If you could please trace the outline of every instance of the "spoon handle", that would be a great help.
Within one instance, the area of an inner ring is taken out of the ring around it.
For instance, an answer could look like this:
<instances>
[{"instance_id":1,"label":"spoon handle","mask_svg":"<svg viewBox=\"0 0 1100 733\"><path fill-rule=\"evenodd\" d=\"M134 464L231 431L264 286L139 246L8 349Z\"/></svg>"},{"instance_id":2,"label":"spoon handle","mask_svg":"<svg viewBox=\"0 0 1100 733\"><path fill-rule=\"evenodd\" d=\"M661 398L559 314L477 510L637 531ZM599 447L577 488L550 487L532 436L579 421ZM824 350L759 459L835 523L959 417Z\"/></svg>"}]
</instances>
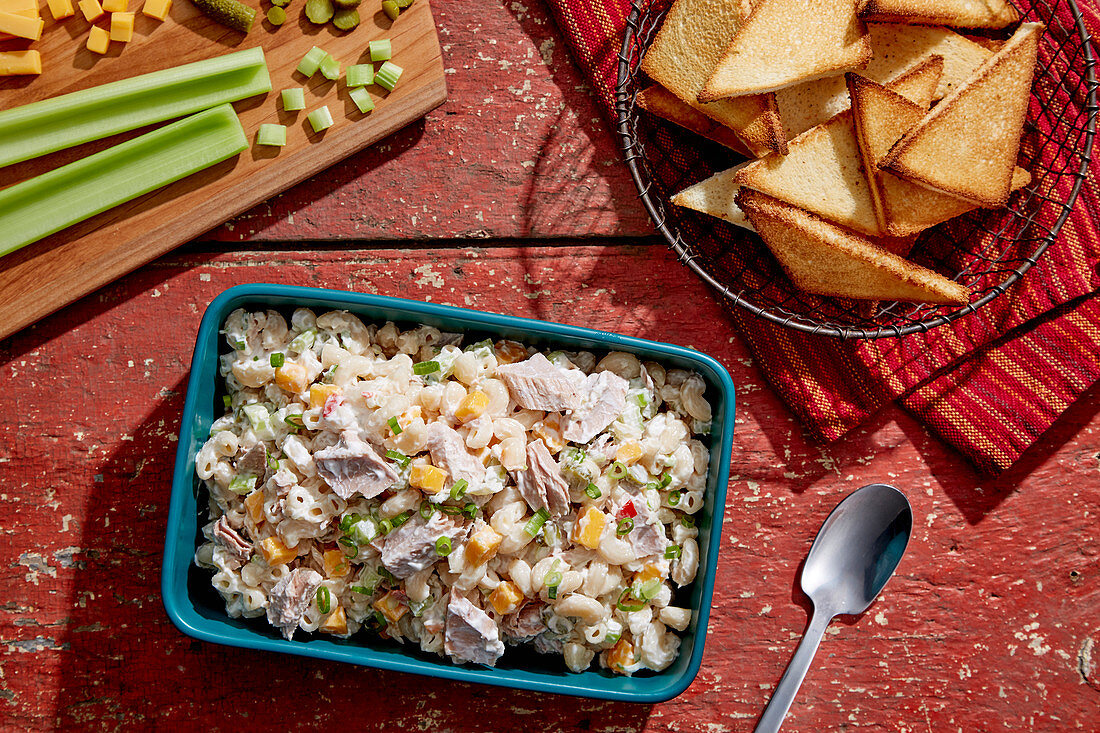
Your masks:
<instances>
[{"instance_id":1,"label":"spoon handle","mask_svg":"<svg viewBox=\"0 0 1100 733\"><path fill-rule=\"evenodd\" d=\"M770 700L756 726L755 733L777 733L806 675L827 627L832 619L830 615L821 612L815 607L811 620L788 666L774 691Z\"/></svg>"}]
</instances>

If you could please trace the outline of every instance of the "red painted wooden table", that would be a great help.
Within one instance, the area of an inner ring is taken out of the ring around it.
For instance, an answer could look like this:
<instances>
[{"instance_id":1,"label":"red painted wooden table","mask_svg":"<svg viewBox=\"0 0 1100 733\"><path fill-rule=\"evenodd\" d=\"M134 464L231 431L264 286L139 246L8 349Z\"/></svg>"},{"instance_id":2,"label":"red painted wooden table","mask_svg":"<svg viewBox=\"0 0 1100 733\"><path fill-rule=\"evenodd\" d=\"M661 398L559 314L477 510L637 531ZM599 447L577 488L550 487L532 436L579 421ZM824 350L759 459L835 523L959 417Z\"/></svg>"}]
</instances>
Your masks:
<instances>
[{"instance_id":1,"label":"red painted wooden table","mask_svg":"<svg viewBox=\"0 0 1100 733\"><path fill-rule=\"evenodd\" d=\"M755 722L807 623L808 605L796 588L797 568L826 512L848 491L870 482L890 482L907 492L917 516L909 551L880 601L861 617L833 625L787 721L786 730L867 729L896 731L1100 729L1100 388L1093 388L1008 474L986 479L902 411L891 409L835 445L813 443L767 384L715 299L653 237L610 135L545 7L534 0L499 4L433 0L449 77L450 100L423 121L176 252L0 343L0 729L394 730L553 731L740 731ZM739 413L711 630L701 673L685 694L660 706L613 704L499 690L193 642L173 628L160 605L159 574L171 471L193 337L205 305L227 286L250 281L274 281L388 294L579 324L693 346L719 357L737 383Z\"/></svg>"}]
</instances>

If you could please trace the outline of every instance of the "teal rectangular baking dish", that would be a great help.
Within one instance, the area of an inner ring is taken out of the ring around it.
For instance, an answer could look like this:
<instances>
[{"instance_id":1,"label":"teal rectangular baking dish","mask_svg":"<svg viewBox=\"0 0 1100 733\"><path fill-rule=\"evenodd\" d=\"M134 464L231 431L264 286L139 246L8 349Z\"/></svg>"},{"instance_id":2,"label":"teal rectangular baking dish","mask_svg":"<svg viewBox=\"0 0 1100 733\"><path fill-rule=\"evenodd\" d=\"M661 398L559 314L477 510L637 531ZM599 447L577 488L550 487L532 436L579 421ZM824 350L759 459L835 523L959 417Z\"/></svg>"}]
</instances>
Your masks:
<instances>
[{"instance_id":1,"label":"teal rectangular baking dish","mask_svg":"<svg viewBox=\"0 0 1100 733\"><path fill-rule=\"evenodd\" d=\"M162 599L169 617L183 633L200 640L250 649L286 653L462 681L608 700L653 703L671 699L685 690L700 669L719 551L735 416L734 384L725 368L713 358L692 349L584 328L382 296L269 284L245 284L226 290L209 305L200 324L193 356L175 467L162 570ZM448 331L469 334L471 342L489 337L511 339L544 348L626 351L666 365L696 370L705 379L713 413L706 501L696 518L699 529L700 569L695 582L677 602L693 609L692 623L682 636L681 656L666 670L625 677L595 669L579 674L568 672L561 660L511 646L495 668L457 664L363 632L347 640L315 636L286 641L262 619L234 619L227 617L222 600L210 585L209 572L194 566L193 557L200 540L201 512L205 512L205 490L195 475L194 460L215 418L221 414L224 388L218 376L218 356L229 349L218 334L228 314L237 308L289 310L298 307L347 310L369 323L391 320L403 327L423 323Z\"/></svg>"}]
</instances>

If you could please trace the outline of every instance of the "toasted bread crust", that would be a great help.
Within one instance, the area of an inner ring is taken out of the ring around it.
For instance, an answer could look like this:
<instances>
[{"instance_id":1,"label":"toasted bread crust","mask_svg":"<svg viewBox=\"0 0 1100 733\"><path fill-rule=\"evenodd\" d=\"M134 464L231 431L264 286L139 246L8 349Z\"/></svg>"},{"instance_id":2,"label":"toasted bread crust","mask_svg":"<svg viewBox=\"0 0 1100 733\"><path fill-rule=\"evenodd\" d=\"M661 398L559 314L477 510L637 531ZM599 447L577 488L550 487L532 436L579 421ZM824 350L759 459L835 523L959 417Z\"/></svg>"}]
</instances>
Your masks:
<instances>
[{"instance_id":1,"label":"toasted bread crust","mask_svg":"<svg viewBox=\"0 0 1100 733\"><path fill-rule=\"evenodd\" d=\"M942 25L963 28L1003 28L1019 21L1020 15L1006 0L867 0L859 14L866 20L909 23L927 25Z\"/></svg>"},{"instance_id":2,"label":"toasted bread crust","mask_svg":"<svg viewBox=\"0 0 1100 733\"><path fill-rule=\"evenodd\" d=\"M880 165L922 186L963 199L981 207L1000 207L1007 203L1027 109L1042 24L1023 24L1004 47L990 58L968 82L959 87L932 110L904 137L895 144Z\"/></svg>"},{"instance_id":3,"label":"toasted bread crust","mask_svg":"<svg viewBox=\"0 0 1100 733\"><path fill-rule=\"evenodd\" d=\"M692 107L658 84L652 84L637 94L636 101L638 106L659 117L748 157L754 157L752 152L731 129L724 126Z\"/></svg>"},{"instance_id":4,"label":"toasted bread crust","mask_svg":"<svg viewBox=\"0 0 1100 733\"><path fill-rule=\"evenodd\" d=\"M872 241L803 210L749 189L742 189L737 198L737 202L794 283L804 291L821 295L867 300L900 300L909 302L962 305L969 302L970 290L932 271L909 262Z\"/></svg>"},{"instance_id":5,"label":"toasted bread crust","mask_svg":"<svg viewBox=\"0 0 1100 733\"><path fill-rule=\"evenodd\" d=\"M866 29L855 13L855 0L760 0L733 35L697 98L701 102L711 102L728 97L773 92L778 89L863 66L871 59L872 50ZM801 42L789 43L793 39Z\"/></svg>"},{"instance_id":6,"label":"toasted bread crust","mask_svg":"<svg viewBox=\"0 0 1100 733\"><path fill-rule=\"evenodd\" d=\"M711 70L740 23L743 0L676 0L666 16L654 40L642 59L641 68L651 78L693 108L734 131L755 156L784 148L776 139L782 137L782 125L777 113L774 100L760 94L741 98L735 102L723 101L712 104L702 104L696 99Z\"/></svg>"}]
</instances>

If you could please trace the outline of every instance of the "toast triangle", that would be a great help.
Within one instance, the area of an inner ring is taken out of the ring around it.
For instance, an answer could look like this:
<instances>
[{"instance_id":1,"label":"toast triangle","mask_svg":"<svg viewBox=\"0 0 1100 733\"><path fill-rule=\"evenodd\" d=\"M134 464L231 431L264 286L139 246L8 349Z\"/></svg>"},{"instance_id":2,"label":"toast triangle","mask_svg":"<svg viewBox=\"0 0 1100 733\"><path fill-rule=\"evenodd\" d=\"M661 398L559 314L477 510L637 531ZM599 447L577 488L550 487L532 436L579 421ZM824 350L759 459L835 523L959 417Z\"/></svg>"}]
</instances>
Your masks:
<instances>
[{"instance_id":1,"label":"toast triangle","mask_svg":"<svg viewBox=\"0 0 1100 733\"><path fill-rule=\"evenodd\" d=\"M870 240L837 226L803 210L755 191L743 188L738 197L738 203L793 282L804 291L820 295L866 300L908 301L906 302L964 305L969 301L970 292L967 288L932 271L914 264L878 246Z\"/></svg>"},{"instance_id":2,"label":"toast triangle","mask_svg":"<svg viewBox=\"0 0 1100 733\"><path fill-rule=\"evenodd\" d=\"M732 130L700 112L660 85L655 83L639 92L636 99L638 106L659 117L748 157L756 157Z\"/></svg>"},{"instance_id":3,"label":"toast triangle","mask_svg":"<svg viewBox=\"0 0 1100 733\"><path fill-rule=\"evenodd\" d=\"M928 25L941 25L962 28L1003 28L1019 21L1019 14L1012 5L1005 0L867 0L859 14L866 20L886 21Z\"/></svg>"},{"instance_id":4,"label":"toast triangle","mask_svg":"<svg viewBox=\"0 0 1100 733\"><path fill-rule=\"evenodd\" d=\"M673 195L670 200L675 205L690 209L722 219L734 225L755 231L736 201L740 188L736 181L736 176L739 170L750 163L746 162L727 170L720 172Z\"/></svg>"},{"instance_id":5,"label":"toast triangle","mask_svg":"<svg viewBox=\"0 0 1100 733\"><path fill-rule=\"evenodd\" d=\"M845 110L826 122L806 132L789 142L787 156L772 154L748 164L736 173L733 180L738 185L754 189L817 214L863 234L874 237L885 234L876 217L868 180L861 162L851 110ZM936 88L942 62L931 58L892 83L891 87L904 96L927 107Z\"/></svg>"},{"instance_id":6,"label":"toast triangle","mask_svg":"<svg viewBox=\"0 0 1100 733\"><path fill-rule=\"evenodd\" d=\"M801 82L861 67L871 59L872 50L866 29L856 15L856 0L760 0L753 3L752 11L733 35L698 96L699 102L710 102L727 97L766 93Z\"/></svg>"},{"instance_id":7,"label":"toast triangle","mask_svg":"<svg viewBox=\"0 0 1100 733\"><path fill-rule=\"evenodd\" d=\"M869 63L859 71L860 75L882 84L891 81L931 55L944 57L943 73L933 99L941 99L967 80L993 53L980 44L946 28L888 23L866 23L874 54ZM828 119L849 106L850 102L843 76L837 75L799 84L775 92L779 113L787 138L791 139Z\"/></svg>"},{"instance_id":8,"label":"toast triangle","mask_svg":"<svg viewBox=\"0 0 1100 733\"><path fill-rule=\"evenodd\" d=\"M893 145L926 115L926 109L883 86L850 72L846 77L852 103L853 117L861 159L868 176L872 200L879 225L889 236L902 237L911 235L977 208L974 204L915 184L878 169L879 164ZM1013 178L1013 190L1030 183L1030 174L1017 166Z\"/></svg>"},{"instance_id":9,"label":"toast triangle","mask_svg":"<svg viewBox=\"0 0 1100 733\"><path fill-rule=\"evenodd\" d=\"M920 185L963 199L982 207L1000 207L1007 203L1029 100L1039 41L1044 25L1036 23L1024 23L1003 47L979 68L974 77L943 100L891 149L881 165Z\"/></svg>"},{"instance_id":10,"label":"toast triangle","mask_svg":"<svg viewBox=\"0 0 1100 733\"><path fill-rule=\"evenodd\" d=\"M773 95L756 95L738 100L736 104L720 101L709 104L700 103L697 98L711 72L739 25L745 8L745 0L676 0L666 15L657 35L642 59L641 68L649 77L695 109L734 131L755 156L785 149L786 140Z\"/></svg>"}]
</instances>

